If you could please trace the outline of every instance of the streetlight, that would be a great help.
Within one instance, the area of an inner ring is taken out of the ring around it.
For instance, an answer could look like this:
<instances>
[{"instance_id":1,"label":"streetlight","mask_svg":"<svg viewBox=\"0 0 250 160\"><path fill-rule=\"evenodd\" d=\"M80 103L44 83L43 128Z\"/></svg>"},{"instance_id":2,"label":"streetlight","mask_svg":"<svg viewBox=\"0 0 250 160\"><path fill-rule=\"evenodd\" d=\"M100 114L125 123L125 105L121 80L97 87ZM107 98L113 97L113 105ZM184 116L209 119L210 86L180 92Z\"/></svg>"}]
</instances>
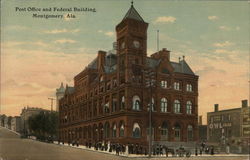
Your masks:
<instances>
[{"instance_id":1,"label":"streetlight","mask_svg":"<svg viewBox=\"0 0 250 160\"><path fill-rule=\"evenodd\" d=\"M145 79L146 87L150 87L150 97L151 97L149 109L149 147L148 145L149 149L149 158L151 158L152 146L152 111L153 103L152 88L155 84L156 80L155 81L156 74L153 70L149 69L148 70L144 70L145 75Z\"/></svg>"}]
</instances>

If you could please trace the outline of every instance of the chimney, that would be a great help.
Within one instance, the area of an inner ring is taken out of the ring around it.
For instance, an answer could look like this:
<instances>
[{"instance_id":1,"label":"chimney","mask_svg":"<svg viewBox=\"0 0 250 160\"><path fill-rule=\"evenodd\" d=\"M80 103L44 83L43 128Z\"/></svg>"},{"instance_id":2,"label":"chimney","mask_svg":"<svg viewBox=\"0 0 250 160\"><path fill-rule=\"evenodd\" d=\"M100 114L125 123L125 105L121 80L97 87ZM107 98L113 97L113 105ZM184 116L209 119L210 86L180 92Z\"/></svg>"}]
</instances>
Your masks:
<instances>
[{"instance_id":1,"label":"chimney","mask_svg":"<svg viewBox=\"0 0 250 160\"><path fill-rule=\"evenodd\" d=\"M248 100L242 100L242 108L247 107L248 107Z\"/></svg>"},{"instance_id":2,"label":"chimney","mask_svg":"<svg viewBox=\"0 0 250 160\"><path fill-rule=\"evenodd\" d=\"M166 60L170 61L170 51L165 48L164 48L158 52L155 53L151 55L152 58L157 59L168 59Z\"/></svg>"},{"instance_id":3,"label":"chimney","mask_svg":"<svg viewBox=\"0 0 250 160\"><path fill-rule=\"evenodd\" d=\"M219 104L214 104L214 112L217 112L219 109Z\"/></svg>"},{"instance_id":4,"label":"chimney","mask_svg":"<svg viewBox=\"0 0 250 160\"><path fill-rule=\"evenodd\" d=\"M104 51L98 51L98 69L100 69L102 65L103 67L105 64L105 60L106 52Z\"/></svg>"},{"instance_id":5,"label":"chimney","mask_svg":"<svg viewBox=\"0 0 250 160\"><path fill-rule=\"evenodd\" d=\"M199 120L198 125L200 125L201 127L202 123L202 116L199 116Z\"/></svg>"}]
</instances>

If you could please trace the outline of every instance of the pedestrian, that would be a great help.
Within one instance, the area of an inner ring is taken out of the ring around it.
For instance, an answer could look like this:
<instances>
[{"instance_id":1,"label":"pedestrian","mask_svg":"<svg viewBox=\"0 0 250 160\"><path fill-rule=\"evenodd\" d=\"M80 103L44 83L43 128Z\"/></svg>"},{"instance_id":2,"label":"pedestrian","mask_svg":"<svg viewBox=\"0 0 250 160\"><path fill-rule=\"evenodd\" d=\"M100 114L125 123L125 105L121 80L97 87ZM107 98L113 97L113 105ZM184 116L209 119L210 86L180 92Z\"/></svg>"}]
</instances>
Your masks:
<instances>
[{"instance_id":1,"label":"pedestrian","mask_svg":"<svg viewBox=\"0 0 250 160\"><path fill-rule=\"evenodd\" d=\"M229 144L227 144L226 149L226 153L229 154L230 152L230 148Z\"/></svg>"},{"instance_id":2,"label":"pedestrian","mask_svg":"<svg viewBox=\"0 0 250 160\"><path fill-rule=\"evenodd\" d=\"M211 155L214 155L214 148L215 147L211 146Z\"/></svg>"},{"instance_id":3,"label":"pedestrian","mask_svg":"<svg viewBox=\"0 0 250 160\"><path fill-rule=\"evenodd\" d=\"M202 155L202 147L200 147L200 155Z\"/></svg>"},{"instance_id":4,"label":"pedestrian","mask_svg":"<svg viewBox=\"0 0 250 160\"><path fill-rule=\"evenodd\" d=\"M199 148L195 147L195 155L198 156L198 149Z\"/></svg>"},{"instance_id":5,"label":"pedestrian","mask_svg":"<svg viewBox=\"0 0 250 160\"><path fill-rule=\"evenodd\" d=\"M164 155L163 154L163 148L161 144L160 146L160 156Z\"/></svg>"},{"instance_id":6,"label":"pedestrian","mask_svg":"<svg viewBox=\"0 0 250 160\"><path fill-rule=\"evenodd\" d=\"M165 146L165 152L167 158L168 156L168 148L169 147Z\"/></svg>"}]
</instances>

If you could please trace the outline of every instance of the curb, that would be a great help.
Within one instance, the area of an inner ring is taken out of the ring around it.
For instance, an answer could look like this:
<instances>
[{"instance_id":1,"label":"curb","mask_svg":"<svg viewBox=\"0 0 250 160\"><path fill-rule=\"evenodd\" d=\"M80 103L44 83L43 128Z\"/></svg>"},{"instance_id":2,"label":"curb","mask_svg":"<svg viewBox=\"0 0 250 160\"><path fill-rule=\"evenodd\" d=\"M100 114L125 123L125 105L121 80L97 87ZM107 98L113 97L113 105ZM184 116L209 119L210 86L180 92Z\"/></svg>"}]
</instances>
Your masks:
<instances>
[{"instance_id":1,"label":"curb","mask_svg":"<svg viewBox=\"0 0 250 160\"><path fill-rule=\"evenodd\" d=\"M14 131L8 128L1 126L0 127L1 128L3 128L8 130L15 134L20 136L20 133Z\"/></svg>"}]
</instances>

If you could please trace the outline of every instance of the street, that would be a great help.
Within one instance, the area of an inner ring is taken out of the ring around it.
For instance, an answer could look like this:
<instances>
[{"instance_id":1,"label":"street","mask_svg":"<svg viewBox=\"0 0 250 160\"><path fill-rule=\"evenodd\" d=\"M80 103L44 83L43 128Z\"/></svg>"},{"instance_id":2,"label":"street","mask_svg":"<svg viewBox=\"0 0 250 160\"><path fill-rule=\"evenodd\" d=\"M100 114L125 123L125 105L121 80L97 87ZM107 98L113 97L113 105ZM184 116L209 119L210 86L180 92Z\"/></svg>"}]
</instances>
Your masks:
<instances>
[{"instance_id":1,"label":"street","mask_svg":"<svg viewBox=\"0 0 250 160\"><path fill-rule=\"evenodd\" d=\"M60 145L45 143L29 139L23 139L19 138L19 136L12 132L6 129L1 127L0 130L0 160L129 160L127 159L145 160L149 158L139 158L123 157L102 153L69 147ZM248 160L248 156L230 156L232 157L226 156L204 156L202 157L180 158L166 158L164 157L152 158L152 160L164 159L171 160L186 159L207 160L211 159L216 160Z\"/></svg>"}]
</instances>

